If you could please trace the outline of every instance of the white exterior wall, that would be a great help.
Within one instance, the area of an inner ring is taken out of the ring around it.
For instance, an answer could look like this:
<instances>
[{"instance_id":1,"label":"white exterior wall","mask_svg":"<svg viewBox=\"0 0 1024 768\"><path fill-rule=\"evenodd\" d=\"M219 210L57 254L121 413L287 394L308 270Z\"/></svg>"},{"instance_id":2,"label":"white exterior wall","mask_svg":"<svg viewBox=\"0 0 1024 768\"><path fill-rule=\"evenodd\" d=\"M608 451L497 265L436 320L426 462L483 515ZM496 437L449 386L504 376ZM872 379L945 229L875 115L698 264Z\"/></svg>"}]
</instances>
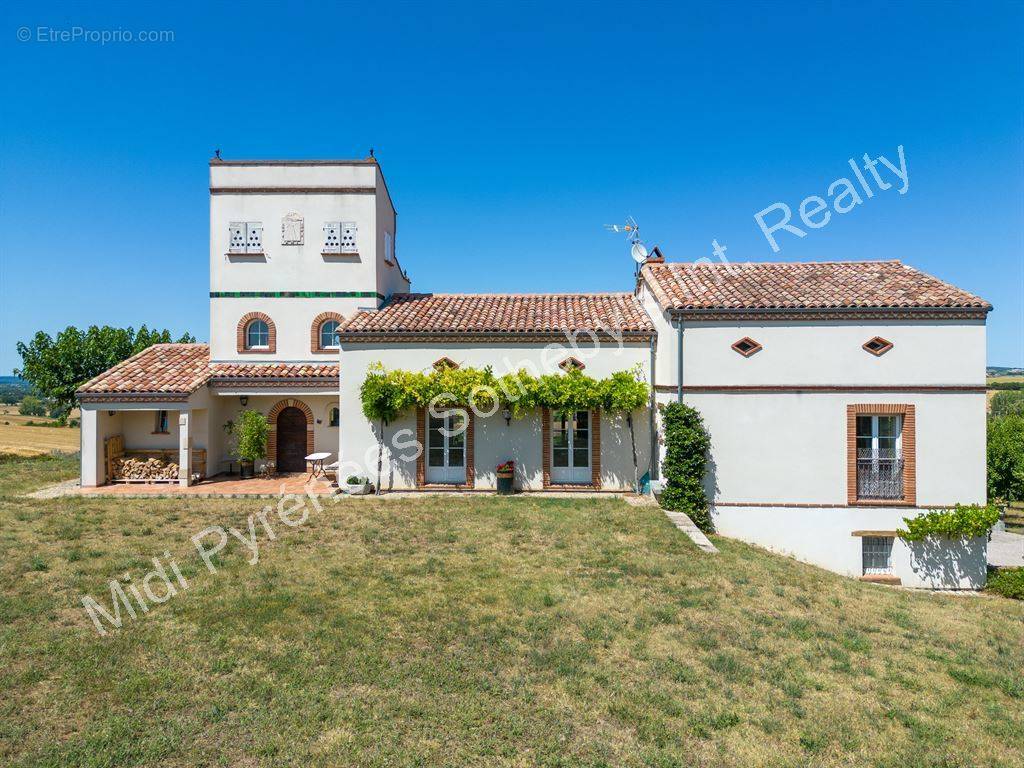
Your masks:
<instances>
[{"instance_id":1,"label":"white exterior wall","mask_svg":"<svg viewBox=\"0 0 1024 768\"><path fill-rule=\"evenodd\" d=\"M599 379L639 364L649 377L650 348L647 342L618 346L614 344L576 349L519 344L506 345L464 344L441 346L400 343L386 345L342 344L340 391L342 427L339 448L344 474L364 474L376 480L377 429L362 415L359 389L371 364L381 361L387 369L430 370L435 361L447 356L462 366L483 367L490 364L497 376L525 367L536 373L560 372L556 365L572 354L586 363L585 373ZM488 489L496 487L495 466L510 458L517 462L516 487L527 490L542 489L542 443L540 411L506 424L499 412L487 418L476 417L474 440L475 488ZM629 490L633 488L634 475L628 430L624 418L602 414L601 435L601 462L603 490ZM385 429L388 446L397 434L400 442L385 455L383 489L414 489L416 476L415 412L410 410ZM648 470L650 438L647 410L634 414L639 468L641 476Z\"/></svg>"},{"instance_id":2,"label":"white exterior wall","mask_svg":"<svg viewBox=\"0 0 1024 768\"><path fill-rule=\"evenodd\" d=\"M713 513L717 531L725 535L744 540L851 577L862 575L862 538L852 535L852 531L875 530L893 531L904 526L903 519L917 514L914 510L871 508L817 508L718 507ZM893 575L899 577L903 586L915 588L950 589L978 589L986 582L987 540L983 538L960 542L922 543L905 542L896 537L893 544L891 563Z\"/></svg>"},{"instance_id":3,"label":"white exterior wall","mask_svg":"<svg viewBox=\"0 0 1024 768\"><path fill-rule=\"evenodd\" d=\"M361 298L220 298L210 300L211 334L211 360L256 363L280 361L309 361L323 364L336 362L335 354L314 354L311 350L310 330L314 319L323 312L336 312L347 318L362 309L376 309L379 302L374 297ZM262 312L273 320L276 330L276 353L237 353L237 327L240 319L250 312Z\"/></svg>"},{"instance_id":4,"label":"white exterior wall","mask_svg":"<svg viewBox=\"0 0 1024 768\"><path fill-rule=\"evenodd\" d=\"M210 292L343 292L361 295L327 298L211 297L211 359L216 361L245 360L310 360L325 362L324 357L310 352L310 329L313 318L326 310L348 316L360 309L379 307L380 297L409 287L397 268L383 264L384 230L395 234L395 213L378 166L372 163L326 165L210 165L210 188L356 188L374 191L354 193L217 193L210 196ZM275 354L238 354L236 332L239 318L256 310L272 317L278 334ZM229 253L229 224L234 221L263 223L263 257ZM358 254L323 254L325 222L356 222ZM302 245L282 245L281 220L291 212L303 217L304 232Z\"/></svg>"},{"instance_id":5,"label":"white exterior wall","mask_svg":"<svg viewBox=\"0 0 1024 768\"><path fill-rule=\"evenodd\" d=\"M685 390L683 401L700 411L711 438L711 459L706 482L716 528L720 532L852 576L862 575L861 538L852 536L854 530L895 530L924 507L986 502L986 425L984 392L957 390L985 386L985 325L983 320L907 321L826 321L698 322L684 322L683 388L700 387L707 391ZM847 496L847 404L914 404L916 419L916 508L849 506ZM897 539L893 551L893 572L909 587L977 588L985 581L986 541L911 546ZM676 400L678 333L643 286L640 295L659 332L657 360L658 403ZM749 358L735 352L730 345L748 335L764 347ZM875 335L893 342L893 348L878 358L861 349ZM728 387L773 387L765 391L728 391Z\"/></svg>"}]
</instances>

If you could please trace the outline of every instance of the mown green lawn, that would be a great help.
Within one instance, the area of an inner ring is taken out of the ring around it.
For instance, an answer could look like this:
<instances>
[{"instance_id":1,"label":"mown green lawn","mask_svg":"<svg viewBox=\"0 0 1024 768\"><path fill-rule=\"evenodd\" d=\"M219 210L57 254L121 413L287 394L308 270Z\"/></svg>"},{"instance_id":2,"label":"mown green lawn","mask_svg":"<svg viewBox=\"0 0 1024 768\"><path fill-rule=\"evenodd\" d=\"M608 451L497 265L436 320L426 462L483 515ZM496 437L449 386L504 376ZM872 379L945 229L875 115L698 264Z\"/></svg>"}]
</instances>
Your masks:
<instances>
[{"instance_id":1,"label":"mown green lawn","mask_svg":"<svg viewBox=\"0 0 1024 768\"><path fill-rule=\"evenodd\" d=\"M70 460L43 459L0 463L0 764L19 766L495 765L928 766L1024 766L1024 604L994 597L917 594L859 583L722 538L718 557L703 555L656 510L614 500L439 498L331 503L298 528L288 528L271 515L276 541L259 534L259 563L249 565L243 545L233 539L208 572L188 538L209 525L244 524L267 501L22 499L16 493L75 472ZM191 587L101 638L80 605L86 592L109 605L108 581L127 572L135 583L167 549Z\"/></svg>"}]
</instances>

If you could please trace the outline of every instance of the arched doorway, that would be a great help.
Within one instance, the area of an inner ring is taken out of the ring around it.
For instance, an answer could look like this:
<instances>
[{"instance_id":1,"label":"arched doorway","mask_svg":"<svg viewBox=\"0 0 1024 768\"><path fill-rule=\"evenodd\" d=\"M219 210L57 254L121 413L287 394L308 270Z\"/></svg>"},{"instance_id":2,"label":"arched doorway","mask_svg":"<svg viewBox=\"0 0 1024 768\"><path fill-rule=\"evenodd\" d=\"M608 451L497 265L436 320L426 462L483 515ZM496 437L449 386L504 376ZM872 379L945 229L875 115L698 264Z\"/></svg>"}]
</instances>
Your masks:
<instances>
[{"instance_id":1,"label":"arched doorway","mask_svg":"<svg viewBox=\"0 0 1024 768\"><path fill-rule=\"evenodd\" d=\"M307 422L305 413L297 407L290 406L282 409L278 415L276 425L277 447L276 467L279 472L303 472L307 468L305 463L307 436Z\"/></svg>"}]
</instances>

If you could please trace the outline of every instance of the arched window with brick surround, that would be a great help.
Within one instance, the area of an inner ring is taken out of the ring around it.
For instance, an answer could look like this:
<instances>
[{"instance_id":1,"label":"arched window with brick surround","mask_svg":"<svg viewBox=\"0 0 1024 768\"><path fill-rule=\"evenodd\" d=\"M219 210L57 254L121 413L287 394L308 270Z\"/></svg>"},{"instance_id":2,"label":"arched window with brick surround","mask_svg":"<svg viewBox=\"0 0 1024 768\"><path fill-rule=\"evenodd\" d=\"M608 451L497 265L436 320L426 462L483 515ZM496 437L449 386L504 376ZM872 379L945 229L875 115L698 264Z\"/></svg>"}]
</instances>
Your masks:
<instances>
[{"instance_id":1,"label":"arched window with brick surround","mask_svg":"<svg viewBox=\"0 0 1024 768\"><path fill-rule=\"evenodd\" d=\"M337 352L339 345L335 334L343 319L342 315L335 312L323 312L316 316L311 324L310 333L311 352L315 354L329 354Z\"/></svg>"},{"instance_id":2,"label":"arched window with brick surround","mask_svg":"<svg viewBox=\"0 0 1024 768\"><path fill-rule=\"evenodd\" d=\"M238 322L236 335L237 351L241 354L264 354L276 352L276 328L272 320L268 315L258 312L252 312L243 316Z\"/></svg>"}]
</instances>

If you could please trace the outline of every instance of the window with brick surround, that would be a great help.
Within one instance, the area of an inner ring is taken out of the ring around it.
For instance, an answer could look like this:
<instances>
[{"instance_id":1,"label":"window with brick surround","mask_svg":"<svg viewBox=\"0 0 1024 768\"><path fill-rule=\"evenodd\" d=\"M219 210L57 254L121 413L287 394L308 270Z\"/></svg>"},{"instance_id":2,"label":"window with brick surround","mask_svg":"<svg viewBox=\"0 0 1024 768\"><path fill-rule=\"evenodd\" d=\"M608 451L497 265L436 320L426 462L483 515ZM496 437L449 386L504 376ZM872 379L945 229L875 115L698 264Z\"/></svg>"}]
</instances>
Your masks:
<instances>
[{"instance_id":1,"label":"window with brick surround","mask_svg":"<svg viewBox=\"0 0 1024 768\"><path fill-rule=\"evenodd\" d=\"M560 368L565 371L578 370L582 370L586 367L583 362L574 357L570 357L558 364Z\"/></svg>"},{"instance_id":2,"label":"window with brick surround","mask_svg":"<svg viewBox=\"0 0 1024 768\"><path fill-rule=\"evenodd\" d=\"M916 410L914 405L904 404L847 405L847 496L849 504L861 504L913 506L916 502Z\"/></svg>"},{"instance_id":3,"label":"window with brick surround","mask_svg":"<svg viewBox=\"0 0 1024 768\"><path fill-rule=\"evenodd\" d=\"M861 346L863 349L876 356L881 356L893 348L893 343L881 337L876 336L871 339Z\"/></svg>"},{"instance_id":4,"label":"window with brick surround","mask_svg":"<svg viewBox=\"0 0 1024 768\"><path fill-rule=\"evenodd\" d=\"M751 356L763 348L760 343L749 337L745 337L730 345L733 350L745 357Z\"/></svg>"}]
</instances>

